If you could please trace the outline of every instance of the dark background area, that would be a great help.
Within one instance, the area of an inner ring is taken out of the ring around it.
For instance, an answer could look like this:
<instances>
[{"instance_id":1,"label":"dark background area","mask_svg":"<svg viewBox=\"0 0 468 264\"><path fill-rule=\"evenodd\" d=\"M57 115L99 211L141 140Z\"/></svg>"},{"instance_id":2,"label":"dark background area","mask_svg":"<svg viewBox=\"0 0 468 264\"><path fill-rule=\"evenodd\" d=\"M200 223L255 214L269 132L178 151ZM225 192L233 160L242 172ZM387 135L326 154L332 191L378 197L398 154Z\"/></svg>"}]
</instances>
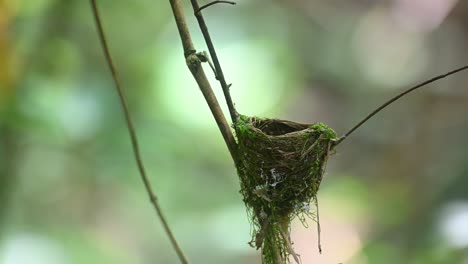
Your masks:
<instances>
[{"instance_id":1,"label":"dark background area","mask_svg":"<svg viewBox=\"0 0 468 264\"><path fill-rule=\"evenodd\" d=\"M177 259L148 200L138 176L122 112L100 45L88 1L30 0L2 0L0 4L0 264L123 263L177 263ZM468 2L454 0L324 1L312 0L243 0L235 6L217 5L203 11L210 29L238 110L243 114L286 119L307 123L324 122L341 134L387 99L413 84L468 63ZM292 231L296 249L305 263L362 263L366 264L405 263L468 263L468 80L468 73L461 73L413 93L384 111L340 145L330 160L319 194L323 255L318 254L315 222L306 230L299 221L293 223ZM203 98L185 65L182 49L168 1L108 1L98 1L111 51L128 97L147 168L162 206L177 237L193 263L260 263L259 253L248 246L251 230L239 190L237 175L221 136ZM197 50L206 50L188 2L183 0ZM205 67L222 104L221 91L210 70Z\"/></svg>"}]
</instances>

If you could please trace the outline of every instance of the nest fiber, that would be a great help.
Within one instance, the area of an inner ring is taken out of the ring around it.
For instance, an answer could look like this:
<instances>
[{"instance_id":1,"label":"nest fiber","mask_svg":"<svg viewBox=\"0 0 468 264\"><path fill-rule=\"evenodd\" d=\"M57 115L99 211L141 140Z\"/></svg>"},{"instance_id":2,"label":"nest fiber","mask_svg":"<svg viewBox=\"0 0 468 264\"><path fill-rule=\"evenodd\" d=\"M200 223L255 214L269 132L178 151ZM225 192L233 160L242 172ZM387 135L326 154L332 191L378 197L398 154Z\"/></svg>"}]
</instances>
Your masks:
<instances>
[{"instance_id":1,"label":"nest fiber","mask_svg":"<svg viewBox=\"0 0 468 264\"><path fill-rule=\"evenodd\" d=\"M329 154L337 137L335 132L327 126L321 123L317 123L310 125L275 119L262 119L254 117L240 116L234 126L239 143L237 167L241 185L241 192L250 215L254 231L251 245L262 249L263 263L286 263L290 254L298 261L297 255L293 251L289 236L290 224L295 215L312 215L309 204L312 199L316 199L316 195L320 185Z\"/></svg>"}]
</instances>

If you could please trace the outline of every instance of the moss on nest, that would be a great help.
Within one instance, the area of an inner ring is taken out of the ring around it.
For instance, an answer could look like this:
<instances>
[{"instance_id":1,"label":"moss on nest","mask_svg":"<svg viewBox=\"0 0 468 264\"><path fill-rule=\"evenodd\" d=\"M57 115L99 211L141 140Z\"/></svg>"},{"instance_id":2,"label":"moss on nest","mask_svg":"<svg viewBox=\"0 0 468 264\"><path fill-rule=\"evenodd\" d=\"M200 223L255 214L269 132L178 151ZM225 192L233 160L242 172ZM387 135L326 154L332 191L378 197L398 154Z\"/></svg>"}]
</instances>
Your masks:
<instances>
[{"instance_id":1,"label":"moss on nest","mask_svg":"<svg viewBox=\"0 0 468 264\"><path fill-rule=\"evenodd\" d=\"M302 215L314 216L309 209L309 202L315 198L321 182L327 160L334 143L337 139L336 133L325 124L317 123L310 125L275 119L263 119L241 115L234 125L239 145L237 156L237 168L240 179L242 194L250 215L253 226L253 237L251 245L262 249L262 255L263 263L287 263L290 254L298 261L298 257L294 252L289 237L290 224L295 215L304 216Z\"/></svg>"}]
</instances>

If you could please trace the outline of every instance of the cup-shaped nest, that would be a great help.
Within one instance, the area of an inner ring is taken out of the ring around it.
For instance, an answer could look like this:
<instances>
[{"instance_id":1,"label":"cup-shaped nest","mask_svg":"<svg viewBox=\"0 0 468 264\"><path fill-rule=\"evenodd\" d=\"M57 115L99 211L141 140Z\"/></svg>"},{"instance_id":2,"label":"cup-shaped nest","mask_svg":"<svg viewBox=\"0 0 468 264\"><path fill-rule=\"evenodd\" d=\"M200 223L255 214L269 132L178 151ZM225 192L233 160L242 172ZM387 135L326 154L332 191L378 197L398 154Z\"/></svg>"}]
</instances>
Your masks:
<instances>
[{"instance_id":1,"label":"cup-shaped nest","mask_svg":"<svg viewBox=\"0 0 468 264\"><path fill-rule=\"evenodd\" d=\"M302 213L309 213L309 202L315 198L321 182L326 162L337 136L334 131L322 123L308 124L302 124L284 120L272 119L262 119L254 117L240 116L234 126L239 145L237 156L237 167L241 185L241 192L251 215L255 233L253 241L257 248L261 247L267 232L267 225L269 229L275 227L286 232L294 215Z\"/></svg>"}]
</instances>

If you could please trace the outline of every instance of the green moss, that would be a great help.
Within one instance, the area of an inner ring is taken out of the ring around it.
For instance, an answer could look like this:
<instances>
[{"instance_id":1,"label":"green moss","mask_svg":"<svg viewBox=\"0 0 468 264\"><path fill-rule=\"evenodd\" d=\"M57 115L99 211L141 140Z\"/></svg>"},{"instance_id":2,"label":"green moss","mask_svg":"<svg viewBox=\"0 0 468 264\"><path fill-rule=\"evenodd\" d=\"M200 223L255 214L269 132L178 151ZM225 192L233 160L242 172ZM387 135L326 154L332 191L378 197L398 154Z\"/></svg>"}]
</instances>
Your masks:
<instances>
[{"instance_id":1,"label":"green moss","mask_svg":"<svg viewBox=\"0 0 468 264\"><path fill-rule=\"evenodd\" d=\"M295 215L303 215L314 216L310 209L309 202L316 197L322 178L327 159L333 144L337 139L336 133L322 122L310 125L296 123L284 120L270 119L261 119L253 117L241 116L234 126L239 143L237 168L241 185L241 192L250 215L254 229L251 245L262 249L263 263L285 263L290 254L295 254L292 250L289 240L289 224Z\"/></svg>"},{"instance_id":2,"label":"green moss","mask_svg":"<svg viewBox=\"0 0 468 264\"><path fill-rule=\"evenodd\" d=\"M319 131L322 133L324 139L332 140L337 139L337 135L335 131L323 123L319 122L320 123L316 123L310 126L310 128L314 130Z\"/></svg>"}]
</instances>

